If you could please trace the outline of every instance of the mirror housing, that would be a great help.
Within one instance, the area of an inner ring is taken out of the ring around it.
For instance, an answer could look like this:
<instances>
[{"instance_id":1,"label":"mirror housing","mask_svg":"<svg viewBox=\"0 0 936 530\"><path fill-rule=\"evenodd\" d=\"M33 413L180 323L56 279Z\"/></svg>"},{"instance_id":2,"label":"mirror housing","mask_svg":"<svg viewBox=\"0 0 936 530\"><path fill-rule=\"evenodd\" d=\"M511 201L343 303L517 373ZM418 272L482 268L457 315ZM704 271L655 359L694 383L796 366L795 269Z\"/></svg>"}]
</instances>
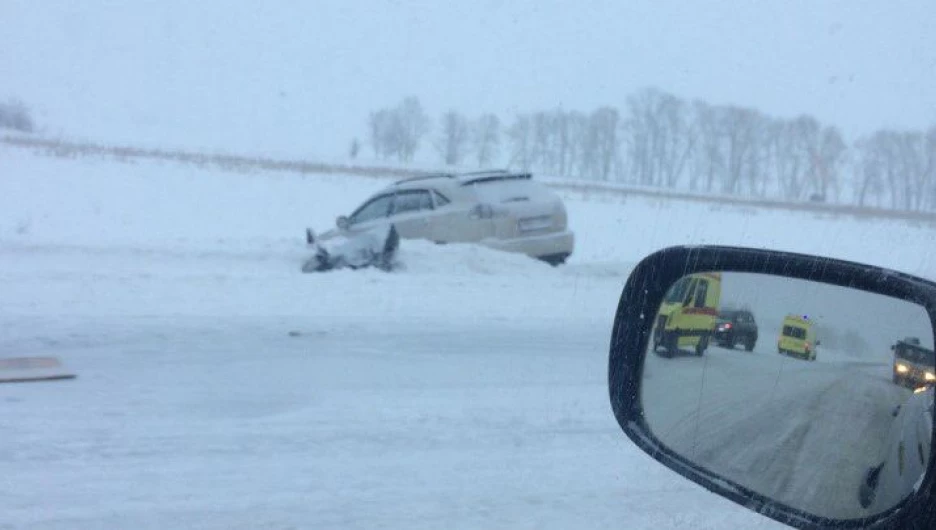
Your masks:
<instances>
[{"instance_id":1,"label":"mirror housing","mask_svg":"<svg viewBox=\"0 0 936 530\"><path fill-rule=\"evenodd\" d=\"M936 458L929 458L922 476L909 495L887 510L864 517L845 519L834 519L799 509L723 476L674 450L658 438L648 424L642 400L644 363L653 333L657 312L669 289L677 280L691 274L715 271L752 273L797 279L854 289L906 301L921 306L932 329L936 329L936 284L907 274L862 264L821 257L757 249L711 246L667 248L644 258L635 268L626 282L614 321L609 359L609 395L615 418L626 435L646 453L686 478L725 498L782 523L799 528L871 528L931 527L936 521L934 481ZM922 433L933 446L933 432Z\"/></svg>"},{"instance_id":2,"label":"mirror housing","mask_svg":"<svg viewBox=\"0 0 936 530\"><path fill-rule=\"evenodd\" d=\"M347 230L350 226L350 219L346 216L342 215L337 217L336 222L336 227L340 230Z\"/></svg>"}]
</instances>

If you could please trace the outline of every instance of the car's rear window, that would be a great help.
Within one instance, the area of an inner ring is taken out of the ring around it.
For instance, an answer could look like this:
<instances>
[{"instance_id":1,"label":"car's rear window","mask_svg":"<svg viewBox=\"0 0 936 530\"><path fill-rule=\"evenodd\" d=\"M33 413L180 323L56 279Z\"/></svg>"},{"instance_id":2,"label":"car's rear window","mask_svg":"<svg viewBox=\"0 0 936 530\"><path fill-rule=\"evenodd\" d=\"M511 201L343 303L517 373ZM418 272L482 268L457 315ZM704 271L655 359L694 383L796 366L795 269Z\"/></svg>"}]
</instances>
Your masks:
<instances>
[{"instance_id":1,"label":"car's rear window","mask_svg":"<svg viewBox=\"0 0 936 530\"><path fill-rule=\"evenodd\" d=\"M786 336L798 339L806 339L806 330L807 329L795 326L787 325L783 327L783 335Z\"/></svg>"},{"instance_id":2,"label":"car's rear window","mask_svg":"<svg viewBox=\"0 0 936 530\"><path fill-rule=\"evenodd\" d=\"M508 180L488 180L469 184L481 201L492 203L520 202L546 200L551 198L551 193L545 186L527 179L510 179Z\"/></svg>"}]
</instances>

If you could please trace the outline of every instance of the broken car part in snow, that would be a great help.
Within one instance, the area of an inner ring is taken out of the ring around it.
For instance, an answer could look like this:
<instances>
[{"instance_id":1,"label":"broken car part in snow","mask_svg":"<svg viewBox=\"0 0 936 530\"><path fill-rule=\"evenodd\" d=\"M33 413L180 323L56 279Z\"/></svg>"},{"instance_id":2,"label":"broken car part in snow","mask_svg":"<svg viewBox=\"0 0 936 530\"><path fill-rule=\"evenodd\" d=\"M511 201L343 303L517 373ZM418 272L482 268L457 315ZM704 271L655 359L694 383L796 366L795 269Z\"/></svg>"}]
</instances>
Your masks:
<instances>
[{"instance_id":1,"label":"broken car part in snow","mask_svg":"<svg viewBox=\"0 0 936 530\"><path fill-rule=\"evenodd\" d=\"M396 259L400 238L395 226L393 224L350 235L337 237L324 241L319 240L311 230L306 230L306 243L314 253L302 266L302 272L320 272L345 268L356 270L374 267L384 271L391 271L398 266Z\"/></svg>"},{"instance_id":2,"label":"broken car part in snow","mask_svg":"<svg viewBox=\"0 0 936 530\"><path fill-rule=\"evenodd\" d=\"M17 357L0 359L0 383L26 382L74 379L76 375L64 367L59 359L52 357Z\"/></svg>"}]
</instances>

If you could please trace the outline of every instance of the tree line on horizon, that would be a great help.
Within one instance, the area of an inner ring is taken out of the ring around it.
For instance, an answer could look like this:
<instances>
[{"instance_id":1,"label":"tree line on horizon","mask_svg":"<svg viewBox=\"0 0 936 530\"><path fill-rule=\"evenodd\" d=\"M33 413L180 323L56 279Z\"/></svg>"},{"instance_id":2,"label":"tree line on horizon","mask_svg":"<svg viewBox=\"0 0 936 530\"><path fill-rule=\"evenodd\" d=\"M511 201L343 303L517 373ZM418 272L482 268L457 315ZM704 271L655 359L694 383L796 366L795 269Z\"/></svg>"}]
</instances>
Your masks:
<instances>
[{"instance_id":1,"label":"tree line on horizon","mask_svg":"<svg viewBox=\"0 0 936 530\"><path fill-rule=\"evenodd\" d=\"M506 163L509 168L552 176L714 194L723 194L797 201L807 200L909 211L936 211L936 124L925 130L878 130L848 143L840 129L806 114L791 118L773 117L752 108L685 100L658 89L647 88L626 97L624 107L603 106L587 112L559 108L517 114L508 122L491 113L471 117L451 109L432 121L416 96L405 97L399 104L369 113L366 141L375 158L411 163L417 151L428 143L444 165L488 167ZM352 156L362 147L356 138L352 146Z\"/></svg>"}]
</instances>

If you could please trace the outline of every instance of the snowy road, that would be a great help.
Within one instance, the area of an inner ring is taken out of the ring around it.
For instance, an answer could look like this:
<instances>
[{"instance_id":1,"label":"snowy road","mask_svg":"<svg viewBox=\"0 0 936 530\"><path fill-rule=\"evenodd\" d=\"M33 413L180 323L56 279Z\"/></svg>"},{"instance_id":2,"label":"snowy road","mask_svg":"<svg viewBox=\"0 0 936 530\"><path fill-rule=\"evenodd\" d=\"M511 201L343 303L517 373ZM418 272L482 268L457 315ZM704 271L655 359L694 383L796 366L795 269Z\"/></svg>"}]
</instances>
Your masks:
<instances>
[{"instance_id":1,"label":"snowy road","mask_svg":"<svg viewBox=\"0 0 936 530\"><path fill-rule=\"evenodd\" d=\"M2 354L57 355L80 375L70 383L2 385L0 484L4 521L10 528L306 528L310 527L503 528L634 527L718 528L769 524L679 480L631 446L618 428L609 410L605 378L609 327L622 277L547 268L523 262L524 274L436 274L432 272L297 274L292 247L272 245L263 252L101 249L66 247L5 247L0 260L0 281L9 300L0 322ZM509 271L512 259L450 247L479 272L490 258ZM516 300L513 306L490 303L494 297Z\"/></svg>"}]
</instances>

